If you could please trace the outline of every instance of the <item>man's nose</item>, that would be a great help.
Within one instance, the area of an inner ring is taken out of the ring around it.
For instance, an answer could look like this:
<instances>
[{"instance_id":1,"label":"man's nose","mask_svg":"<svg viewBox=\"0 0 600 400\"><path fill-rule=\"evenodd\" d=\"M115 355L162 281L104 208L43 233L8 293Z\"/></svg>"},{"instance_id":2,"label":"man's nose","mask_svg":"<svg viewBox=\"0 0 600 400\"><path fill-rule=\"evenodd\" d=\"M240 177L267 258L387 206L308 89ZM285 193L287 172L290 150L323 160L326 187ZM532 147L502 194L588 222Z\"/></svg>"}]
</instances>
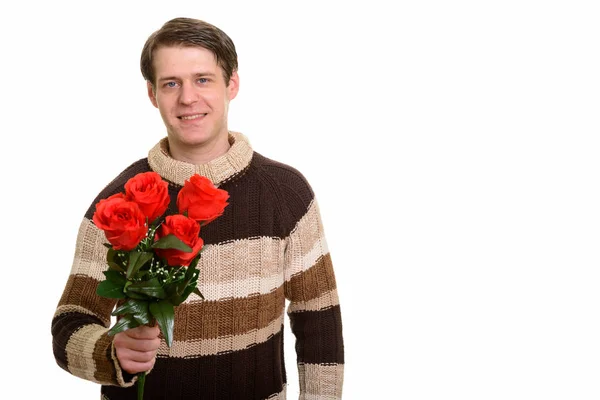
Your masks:
<instances>
[{"instance_id":1,"label":"man's nose","mask_svg":"<svg viewBox=\"0 0 600 400\"><path fill-rule=\"evenodd\" d=\"M198 100L198 94L193 86L189 84L183 83L181 88L180 97L180 102L183 104L188 105L192 104Z\"/></svg>"}]
</instances>

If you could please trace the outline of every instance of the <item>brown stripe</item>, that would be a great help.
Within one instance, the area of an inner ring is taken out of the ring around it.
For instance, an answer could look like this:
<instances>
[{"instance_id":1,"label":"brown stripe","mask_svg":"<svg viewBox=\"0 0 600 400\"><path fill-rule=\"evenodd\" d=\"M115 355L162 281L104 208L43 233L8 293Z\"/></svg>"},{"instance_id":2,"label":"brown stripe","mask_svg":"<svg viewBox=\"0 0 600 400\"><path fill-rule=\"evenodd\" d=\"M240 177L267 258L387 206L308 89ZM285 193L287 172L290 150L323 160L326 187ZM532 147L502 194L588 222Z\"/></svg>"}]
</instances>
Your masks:
<instances>
[{"instance_id":1,"label":"brown stripe","mask_svg":"<svg viewBox=\"0 0 600 400\"><path fill-rule=\"evenodd\" d=\"M88 310L95 315L103 319L107 327L110 323L110 314L116 302L112 299L101 297L96 294L96 288L99 282L92 278L82 275L70 275L63 293L59 302L58 306L76 304Z\"/></svg>"},{"instance_id":2,"label":"brown stripe","mask_svg":"<svg viewBox=\"0 0 600 400\"><path fill-rule=\"evenodd\" d=\"M284 319L283 313L279 318L275 320L266 327L261 329L249 331L243 334L233 336L223 336L212 339L204 339L189 341L174 341L169 349L163 339L157 353L162 356L186 358L213 355L243 350L252 346L265 342L274 335L279 333L282 328Z\"/></svg>"},{"instance_id":3,"label":"brown stripe","mask_svg":"<svg viewBox=\"0 0 600 400\"><path fill-rule=\"evenodd\" d=\"M308 311L289 314L292 331L297 339L296 347L298 358L298 362L317 364L344 364L344 349L342 335L342 325L339 305L328 309L319 311Z\"/></svg>"},{"instance_id":4,"label":"brown stripe","mask_svg":"<svg viewBox=\"0 0 600 400\"><path fill-rule=\"evenodd\" d=\"M99 382L117 382L117 377L114 363L112 359L112 342L114 338L113 336L108 336L107 332L98 339L94 348L93 355L94 360L103 360L103 362L97 363L97 367L94 374L94 378Z\"/></svg>"},{"instance_id":5,"label":"brown stripe","mask_svg":"<svg viewBox=\"0 0 600 400\"><path fill-rule=\"evenodd\" d=\"M328 253L317 260L316 264L312 267L292 277L289 282L285 282L286 298L293 302L307 301L321 297L325 293L337 288L332 264L330 254Z\"/></svg>"},{"instance_id":6,"label":"brown stripe","mask_svg":"<svg viewBox=\"0 0 600 400\"><path fill-rule=\"evenodd\" d=\"M252 330L258 330L266 327L284 313L285 303L283 288L281 287L268 294L262 295L255 295L244 298L235 298L218 301L198 301L182 304L175 308L175 319L174 340L213 339L219 337L243 334Z\"/></svg>"}]
</instances>

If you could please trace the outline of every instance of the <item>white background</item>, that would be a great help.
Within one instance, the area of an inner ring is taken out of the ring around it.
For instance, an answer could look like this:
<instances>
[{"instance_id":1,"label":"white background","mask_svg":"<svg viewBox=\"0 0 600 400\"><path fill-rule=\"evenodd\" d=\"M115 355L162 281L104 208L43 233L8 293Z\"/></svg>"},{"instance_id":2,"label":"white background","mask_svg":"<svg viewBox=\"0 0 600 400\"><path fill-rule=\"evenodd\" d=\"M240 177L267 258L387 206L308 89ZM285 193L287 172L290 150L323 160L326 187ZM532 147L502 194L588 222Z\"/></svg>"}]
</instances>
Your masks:
<instances>
[{"instance_id":1,"label":"white background","mask_svg":"<svg viewBox=\"0 0 600 400\"><path fill-rule=\"evenodd\" d=\"M49 325L70 270L79 221L99 190L127 165L140 158L165 134L158 112L149 104L138 65L140 52L146 37L170 18L181 16L200 18L219 26L232 37L239 53L241 89L230 110L230 128L246 134L257 152L296 167L307 177L318 197L336 273L342 305L346 351L345 399L600 399L599 245L600 241L600 138L600 11L596 1L365 1L280 1L44 2L3 2L0 11L0 131L2 135L2 326L3 392L20 391L14 398L98 399L99 386L69 375L54 363ZM291 399L297 391L292 335L287 331L286 347Z\"/></svg>"}]
</instances>

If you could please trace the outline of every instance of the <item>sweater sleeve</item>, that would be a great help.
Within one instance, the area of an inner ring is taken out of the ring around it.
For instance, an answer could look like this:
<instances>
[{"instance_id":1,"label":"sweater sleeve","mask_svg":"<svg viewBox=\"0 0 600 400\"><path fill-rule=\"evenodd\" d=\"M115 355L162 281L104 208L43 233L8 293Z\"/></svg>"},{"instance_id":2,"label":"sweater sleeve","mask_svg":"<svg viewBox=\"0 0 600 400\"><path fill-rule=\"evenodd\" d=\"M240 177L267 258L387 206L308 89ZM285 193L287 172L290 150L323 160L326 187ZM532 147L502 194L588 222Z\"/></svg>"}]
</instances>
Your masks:
<instances>
[{"instance_id":1,"label":"sweater sleeve","mask_svg":"<svg viewBox=\"0 0 600 400\"><path fill-rule=\"evenodd\" d=\"M296 338L296 347L300 386L300 400L332 400L341 398L344 368L344 351L340 307L332 262L327 246L317 201L313 198L306 212L300 219L286 240L285 261L285 281L284 285L285 295L290 302L287 310L292 331Z\"/></svg>"},{"instance_id":2,"label":"sweater sleeve","mask_svg":"<svg viewBox=\"0 0 600 400\"><path fill-rule=\"evenodd\" d=\"M106 240L103 232L95 226L87 216L80 225L72 267L65 287L52 320L53 351L57 364L66 371L81 378L105 385L133 386L132 376L121 370L112 343L113 336L108 336L111 319L110 315L115 305L114 300L101 297L96 294L97 285L105 278L102 273L106 268L106 248L103 244Z\"/></svg>"}]
</instances>

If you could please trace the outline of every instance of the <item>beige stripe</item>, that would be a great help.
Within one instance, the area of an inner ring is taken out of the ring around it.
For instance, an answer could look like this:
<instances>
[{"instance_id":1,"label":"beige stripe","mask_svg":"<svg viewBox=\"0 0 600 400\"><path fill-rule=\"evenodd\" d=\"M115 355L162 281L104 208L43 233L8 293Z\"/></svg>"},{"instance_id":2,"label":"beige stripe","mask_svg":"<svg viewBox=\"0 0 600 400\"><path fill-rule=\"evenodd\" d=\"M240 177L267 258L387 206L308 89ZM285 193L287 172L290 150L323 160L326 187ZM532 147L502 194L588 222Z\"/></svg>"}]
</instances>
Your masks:
<instances>
[{"instance_id":1,"label":"beige stripe","mask_svg":"<svg viewBox=\"0 0 600 400\"><path fill-rule=\"evenodd\" d=\"M329 252L326 241L317 203L315 199L306 213L298 223L294 230L287 239L285 279L290 280L292 276L308 269L321 257Z\"/></svg>"},{"instance_id":2,"label":"beige stripe","mask_svg":"<svg viewBox=\"0 0 600 400\"><path fill-rule=\"evenodd\" d=\"M316 263L318 259L329 253L329 250L325 238L321 237L315 244L313 248L305 255L303 256L302 265L302 270L307 270Z\"/></svg>"},{"instance_id":3,"label":"beige stripe","mask_svg":"<svg viewBox=\"0 0 600 400\"><path fill-rule=\"evenodd\" d=\"M335 289L324 293L318 298L306 301L290 302L287 311L289 313L297 312L302 311L317 311L329 308L335 306L339 304L337 289Z\"/></svg>"},{"instance_id":4,"label":"beige stripe","mask_svg":"<svg viewBox=\"0 0 600 400\"><path fill-rule=\"evenodd\" d=\"M281 240L276 238L259 237L250 239L238 240L217 245L208 245L203 249L199 264L200 275L198 282L198 287L207 300L217 300L230 297L245 297L251 294L266 294L283 284L283 256L285 243Z\"/></svg>"},{"instance_id":5,"label":"beige stripe","mask_svg":"<svg viewBox=\"0 0 600 400\"><path fill-rule=\"evenodd\" d=\"M84 379L99 383L94 376L96 369L96 365L93 357L96 341L109 330L96 325L86 325L73 334L70 338L66 346L66 351L69 371L74 375Z\"/></svg>"},{"instance_id":6,"label":"beige stripe","mask_svg":"<svg viewBox=\"0 0 600 400\"><path fill-rule=\"evenodd\" d=\"M250 331L244 334L223 336L212 339L207 339L183 341L174 341L170 350L163 339L157 353L160 356L181 357L179 358L213 355L225 352L242 350L254 345L265 342L272 336L278 333L281 329L284 316L283 313L280 317L273 321L264 328Z\"/></svg>"},{"instance_id":7,"label":"beige stripe","mask_svg":"<svg viewBox=\"0 0 600 400\"><path fill-rule=\"evenodd\" d=\"M77 238L76 245L75 254L71 270L71 275L80 274L96 279L98 281L103 281L105 277L102 272L107 269L106 260L107 249L103 244L108 242L103 231L96 227L91 220L84 218L80 226Z\"/></svg>"},{"instance_id":8,"label":"beige stripe","mask_svg":"<svg viewBox=\"0 0 600 400\"><path fill-rule=\"evenodd\" d=\"M238 240L217 245L207 245L203 250L199 265L200 274L198 284L198 288L207 300L217 300L234 297L246 297L253 294L266 294L283 285L283 256L285 243L278 238L258 237L250 239ZM103 233L90 221L85 218L81 225L77 242L75 258L71 272L72 275L83 275L93 278L97 281L103 281L105 278L102 272L107 269L106 260L107 248L102 244L107 242ZM187 299L188 302L200 300L198 296L194 294Z\"/></svg>"},{"instance_id":9,"label":"beige stripe","mask_svg":"<svg viewBox=\"0 0 600 400\"><path fill-rule=\"evenodd\" d=\"M344 364L329 365L313 364L299 364L300 390L305 396L300 399L309 400L336 400L341 398L342 392L344 369Z\"/></svg>"},{"instance_id":10,"label":"beige stripe","mask_svg":"<svg viewBox=\"0 0 600 400\"><path fill-rule=\"evenodd\" d=\"M284 383L283 388L283 389L281 392L270 396L266 399L264 400L286 400L286 386Z\"/></svg>"},{"instance_id":11,"label":"beige stripe","mask_svg":"<svg viewBox=\"0 0 600 400\"><path fill-rule=\"evenodd\" d=\"M341 397L335 396L322 395L310 394L304 394L300 395L299 400L337 400L341 399Z\"/></svg>"}]
</instances>

